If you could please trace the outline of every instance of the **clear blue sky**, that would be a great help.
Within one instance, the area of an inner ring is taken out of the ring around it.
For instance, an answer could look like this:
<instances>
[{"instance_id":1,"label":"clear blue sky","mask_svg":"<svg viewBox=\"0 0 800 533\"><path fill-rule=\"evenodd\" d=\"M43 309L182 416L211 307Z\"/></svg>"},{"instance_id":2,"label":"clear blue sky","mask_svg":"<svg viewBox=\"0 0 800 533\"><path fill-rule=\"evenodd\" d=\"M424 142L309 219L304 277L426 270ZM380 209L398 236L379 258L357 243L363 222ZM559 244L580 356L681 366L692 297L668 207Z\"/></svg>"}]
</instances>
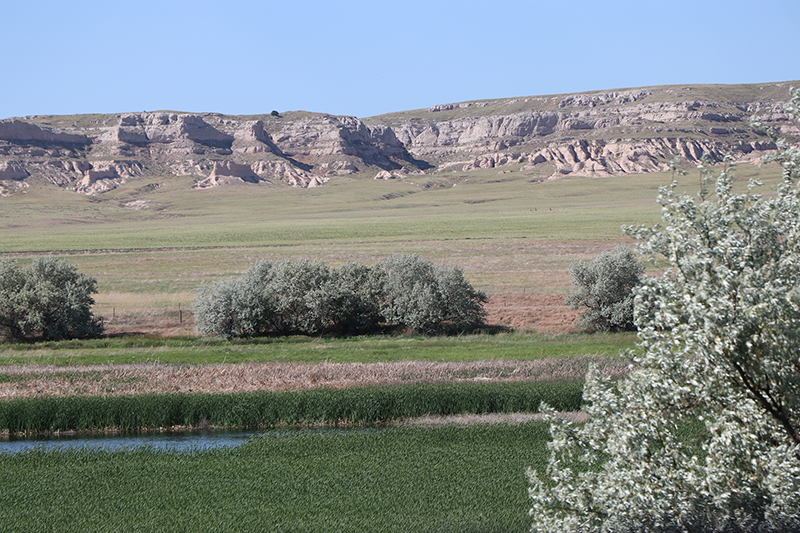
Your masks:
<instances>
[{"instance_id":1,"label":"clear blue sky","mask_svg":"<svg viewBox=\"0 0 800 533\"><path fill-rule=\"evenodd\" d=\"M537 0L522 1L376 0L365 1L307 0L216 1L196 0L81 1L3 0L0 4L0 118L40 114L108 113L165 109L184 111L247 114L304 110L362 117L459 101L666 84L713 83L757 83L800 79L800 47L797 30L800 19L800 0L657 1Z\"/></svg>"}]
</instances>

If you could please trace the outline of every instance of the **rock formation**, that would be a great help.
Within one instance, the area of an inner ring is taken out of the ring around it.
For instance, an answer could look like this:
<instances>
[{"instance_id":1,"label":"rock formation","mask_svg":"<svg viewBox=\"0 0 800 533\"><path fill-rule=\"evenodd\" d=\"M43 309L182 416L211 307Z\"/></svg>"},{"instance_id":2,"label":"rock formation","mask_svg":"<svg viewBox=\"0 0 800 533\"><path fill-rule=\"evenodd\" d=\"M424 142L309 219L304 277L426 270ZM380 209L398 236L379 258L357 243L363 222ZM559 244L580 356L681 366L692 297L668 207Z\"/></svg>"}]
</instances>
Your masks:
<instances>
[{"instance_id":1,"label":"rock formation","mask_svg":"<svg viewBox=\"0 0 800 533\"><path fill-rule=\"evenodd\" d=\"M298 118L286 120L270 114L263 119L247 120L214 114L159 113L130 113L114 116L97 115L90 125L73 125L68 129L82 131L77 134L18 119L0 120L0 181L23 180L34 177L86 194L97 194L119 187L129 180L147 176L192 175L196 181L194 188L208 188L232 182L283 182L296 187L316 187L324 184L333 176L352 174L372 167L395 170L407 165L417 168L422 162L416 161L396 138L392 129L381 125L368 126L356 118L303 113Z\"/></svg>"},{"instance_id":2,"label":"rock formation","mask_svg":"<svg viewBox=\"0 0 800 533\"><path fill-rule=\"evenodd\" d=\"M233 182L273 184L282 182L295 187L317 187L336 177L351 174L396 180L420 172L443 174L488 169L550 177L571 175L595 177L666 170L675 155L694 163L705 154L716 160L730 153L735 159L758 161L765 152L775 148L764 135L754 131L747 122L754 114L791 136L799 133L782 111L782 104L788 100L790 82L757 85L658 87L448 104L367 119L300 112L243 117L167 112L69 117L38 117L0 120L0 192L7 195L34 180L43 180L85 194L99 194L148 177L193 176L196 188L214 187Z\"/></svg>"},{"instance_id":3,"label":"rock formation","mask_svg":"<svg viewBox=\"0 0 800 533\"><path fill-rule=\"evenodd\" d=\"M28 173L18 161L4 161L0 163L0 180L22 180L28 177Z\"/></svg>"},{"instance_id":4,"label":"rock formation","mask_svg":"<svg viewBox=\"0 0 800 533\"><path fill-rule=\"evenodd\" d=\"M595 177L666 170L670 159L678 155L688 162L696 162L705 154L717 160L728 154L739 160L758 160L765 152L775 148L766 136L750 128L749 118L757 114L773 126L795 135L799 133L788 121L781 107L788 99L790 82L752 86L711 86L659 87L543 97L438 105L409 119L408 113L386 115L374 119L392 128L399 139L416 158L439 162L436 172L452 172L454 168L464 171L512 166L524 172L537 172L546 166L552 177L571 175ZM729 92L739 99L712 99Z\"/></svg>"}]
</instances>

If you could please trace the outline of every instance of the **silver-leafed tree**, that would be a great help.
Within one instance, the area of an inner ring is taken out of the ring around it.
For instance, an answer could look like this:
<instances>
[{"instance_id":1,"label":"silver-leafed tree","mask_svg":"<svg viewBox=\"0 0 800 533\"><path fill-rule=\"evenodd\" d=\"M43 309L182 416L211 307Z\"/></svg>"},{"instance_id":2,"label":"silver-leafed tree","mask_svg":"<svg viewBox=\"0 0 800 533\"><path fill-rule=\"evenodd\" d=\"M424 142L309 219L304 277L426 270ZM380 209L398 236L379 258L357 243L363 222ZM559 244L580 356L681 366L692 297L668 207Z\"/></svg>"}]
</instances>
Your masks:
<instances>
[{"instance_id":1,"label":"silver-leafed tree","mask_svg":"<svg viewBox=\"0 0 800 533\"><path fill-rule=\"evenodd\" d=\"M772 133L779 149L775 159L782 167L782 181L771 191L752 181L745 191L735 192L731 168L727 163L716 179L708 181L710 169L700 169L709 186L697 197L678 194L675 185L660 190L663 223L653 228L627 229L643 241L639 251L669 264L668 270L659 277L646 277L636 292L635 319L642 345L629 378L613 384L590 372L584 394L589 421L581 426L553 419L550 464L543 472L530 472L533 531L583 532L602 531L800 531L800 151ZM788 111L796 120L800 115L800 91L794 91Z\"/></svg>"}]
</instances>

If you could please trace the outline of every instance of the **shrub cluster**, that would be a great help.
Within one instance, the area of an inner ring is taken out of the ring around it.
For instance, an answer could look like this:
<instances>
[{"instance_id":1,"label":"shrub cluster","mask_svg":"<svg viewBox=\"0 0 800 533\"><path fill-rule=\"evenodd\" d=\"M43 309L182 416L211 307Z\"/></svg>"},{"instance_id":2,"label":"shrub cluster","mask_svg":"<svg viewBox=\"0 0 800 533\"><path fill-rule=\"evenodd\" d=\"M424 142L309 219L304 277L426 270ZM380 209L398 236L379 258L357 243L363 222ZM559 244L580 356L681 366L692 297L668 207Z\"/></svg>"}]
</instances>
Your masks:
<instances>
[{"instance_id":1,"label":"shrub cluster","mask_svg":"<svg viewBox=\"0 0 800 533\"><path fill-rule=\"evenodd\" d=\"M240 278L211 283L201 287L194 305L196 328L202 334L229 338L267 335L310 334L362 334L384 327L397 327L425 333L438 333L450 330L463 330L483 325L485 295L472 287L459 267L440 267L413 254L392 256L372 267L354 261L333 269L321 261L302 260L258 261Z\"/></svg>"},{"instance_id":2,"label":"shrub cluster","mask_svg":"<svg viewBox=\"0 0 800 533\"><path fill-rule=\"evenodd\" d=\"M76 267L66 261L51 257L34 258L31 266L21 267L14 260L0 260L0 335L12 341L19 341L36 339L56 340L91 337L102 333L102 323L92 315L91 307L95 303L91 295L97 292L95 279L85 274L79 274Z\"/></svg>"}]
</instances>

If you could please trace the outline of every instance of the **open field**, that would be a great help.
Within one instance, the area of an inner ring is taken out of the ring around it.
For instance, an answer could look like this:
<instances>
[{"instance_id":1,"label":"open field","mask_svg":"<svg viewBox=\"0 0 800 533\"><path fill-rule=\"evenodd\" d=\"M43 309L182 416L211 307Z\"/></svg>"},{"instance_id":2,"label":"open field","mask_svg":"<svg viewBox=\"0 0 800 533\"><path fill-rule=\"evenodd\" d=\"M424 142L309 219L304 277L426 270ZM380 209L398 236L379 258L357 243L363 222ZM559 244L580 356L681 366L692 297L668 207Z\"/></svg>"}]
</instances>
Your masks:
<instances>
[{"instance_id":1,"label":"open field","mask_svg":"<svg viewBox=\"0 0 800 533\"><path fill-rule=\"evenodd\" d=\"M300 336L233 340L180 337L128 336L82 340L5 345L0 353L0 369L21 365L43 368L49 366L53 372L70 365L135 364L169 364L190 365L240 363L354 363L365 364L410 361L460 362L488 360L522 361L550 358L572 358L584 355L613 356L625 349L633 348L636 337L631 333L586 335L582 334L546 335L531 333L503 333L432 337L405 335L377 335L345 338Z\"/></svg>"},{"instance_id":2,"label":"open field","mask_svg":"<svg viewBox=\"0 0 800 533\"><path fill-rule=\"evenodd\" d=\"M233 341L191 338L127 337L79 341L9 345L0 354L0 400L42 396L170 394L179 393L227 393L357 387L432 382L482 382L582 380L590 364L595 364L606 376L619 377L627 372L628 360L617 356L622 351L634 348L634 334L595 334L543 335L531 333L470 334L458 337L372 336L339 339L298 337Z\"/></svg>"},{"instance_id":3,"label":"open field","mask_svg":"<svg viewBox=\"0 0 800 533\"><path fill-rule=\"evenodd\" d=\"M462 266L469 281L488 294L489 323L546 332L568 332L577 316L564 305L562 297L569 288L568 263L588 259L620 243L633 243L619 231L622 225L653 224L659 220L659 208L655 200L658 187L671 181L668 173L593 179L572 177L548 182L522 173L498 174L492 169L444 175L422 176L387 181L345 177L318 189L295 189L281 185L240 185L208 190L192 190L179 177L159 188L124 188L90 198L44 184L0 201L0 257L24 258L49 253L65 257L99 280L96 313L104 317L110 333L135 331L168 334L190 333L192 329L190 309L194 291L201 283L237 275L258 259L309 258L324 260L334 267L350 259L370 264L392 253L416 253L435 262ZM758 174L767 184L777 177L777 168L743 165L736 171L741 183ZM696 171L680 178L680 189L692 193L699 187ZM136 210L123 207L134 197L150 207Z\"/></svg>"},{"instance_id":4,"label":"open field","mask_svg":"<svg viewBox=\"0 0 800 533\"><path fill-rule=\"evenodd\" d=\"M569 285L568 264L631 241L620 232L620 225L653 224L660 218L655 193L671 176L664 174L597 179L571 178L548 182L515 173L478 172L383 181L347 178L319 189L297 190L282 186L241 186L194 192L178 182L133 193L128 188L90 199L46 185L0 201L0 256L22 260L44 252L62 256L99 280L96 313L103 316L110 336L90 341L0 345L0 396L24 415L35 402L45 412L65 417L67 403L142 400L156 417L167 403L219 392L232 397L276 391L324 397L371 386L380 390L424 384L432 391L463 385L477 398L482 387L537 387L537 381L568 380L579 400L580 379L590 361L601 365L609 377L624 375L627 364L618 351L634 348L634 335L583 335L571 331L577 315L563 304ZM366 428L345 432L305 430L270 433L237 449L187 453L137 452L31 452L0 457L0 521L19 531L61 530L176 531L526 531L529 525L526 467L542 467L550 435L544 422L459 426ZM443 337L278 338L231 342L193 337L190 307L195 289L202 283L240 274L256 259L315 258L336 266L350 259L370 263L397 252L417 253L436 262L460 265L471 283L488 294L488 324L513 328L517 332ZM760 172L765 181L775 180L776 170L744 166L739 176ZM681 177L681 189L696 191L697 175ZM123 206L134 199L149 207L133 211ZM131 409L116 407L124 416L136 416Z\"/></svg>"}]
</instances>

